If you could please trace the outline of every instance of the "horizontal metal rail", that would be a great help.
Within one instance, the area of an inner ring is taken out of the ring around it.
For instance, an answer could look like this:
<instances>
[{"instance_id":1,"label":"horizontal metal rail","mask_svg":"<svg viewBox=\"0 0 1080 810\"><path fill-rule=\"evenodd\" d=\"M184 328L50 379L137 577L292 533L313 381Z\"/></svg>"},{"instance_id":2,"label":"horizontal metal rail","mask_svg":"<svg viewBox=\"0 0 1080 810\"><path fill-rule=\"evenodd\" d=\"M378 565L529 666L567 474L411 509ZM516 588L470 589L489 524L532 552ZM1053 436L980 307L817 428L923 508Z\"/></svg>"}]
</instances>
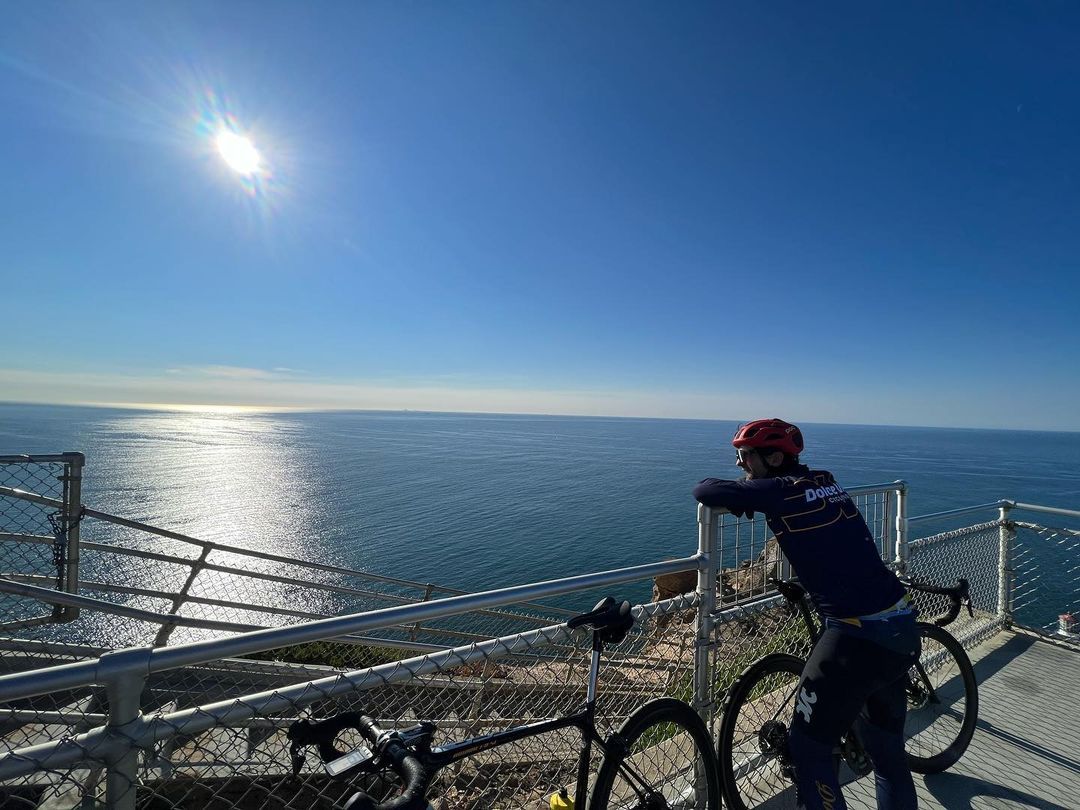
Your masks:
<instances>
[{"instance_id":1,"label":"horizontal metal rail","mask_svg":"<svg viewBox=\"0 0 1080 810\"><path fill-rule=\"evenodd\" d=\"M938 543L986 531L1004 525L1000 519L997 519L972 525L919 538L909 542L909 549L914 550Z\"/></svg>"},{"instance_id":2,"label":"horizontal metal rail","mask_svg":"<svg viewBox=\"0 0 1080 810\"><path fill-rule=\"evenodd\" d=\"M935 519L961 515L991 509L999 509L1003 505L1011 503L1007 501L996 501L988 503L914 516L908 518L909 524Z\"/></svg>"},{"instance_id":3,"label":"horizontal metal rail","mask_svg":"<svg viewBox=\"0 0 1080 810\"><path fill-rule=\"evenodd\" d=\"M74 456L81 456L81 453L68 453L64 454L30 455L23 454L9 455L0 455L0 464L52 463L62 463L72 461Z\"/></svg>"},{"instance_id":4,"label":"horizontal metal rail","mask_svg":"<svg viewBox=\"0 0 1080 810\"><path fill-rule=\"evenodd\" d=\"M21 542L35 544L44 544L51 545L56 542L55 536L36 535L17 533L0 532L0 541L13 542Z\"/></svg>"},{"instance_id":5,"label":"horizontal metal rail","mask_svg":"<svg viewBox=\"0 0 1080 810\"><path fill-rule=\"evenodd\" d=\"M0 593L31 598L51 604L73 606L152 623L237 632L244 632L252 629L251 625L185 617L174 614L165 614L74 594L69 594L33 585L0 578Z\"/></svg>"},{"instance_id":6,"label":"horizontal metal rail","mask_svg":"<svg viewBox=\"0 0 1080 810\"><path fill-rule=\"evenodd\" d=\"M13 722L21 724L43 724L72 726L77 725L91 726L96 725L102 725L108 722L108 715L100 713L72 713L57 711L46 711L34 709L0 708L0 722Z\"/></svg>"},{"instance_id":7,"label":"horizontal metal rail","mask_svg":"<svg viewBox=\"0 0 1080 810\"><path fill-rule=\"evenodd\" d=\"M140 669L144 674L209 662L219 658L242 656L282 647L365 632L386 627L463 614L480 609L516 604L529 600L640 580L661 575L697 569L701 563L699 555L694 556L452 597L277 628L248 632L230 638L196 642L164 648L132 648L112 655L140 653ZM6 701L99 683L106 655L97 660L62 665L27 673L19 673L0 677L0 701ZM12 583L21 589L34 587Z\"/></svg>"},{"instance_id":8,"label":"horizontal metal rail","mask_svg":"<svg viewBox=\"0 0 1080 810\"><path fill-rule=\"evenodd\" d=\"M241 633L271 629L261 625L205 619L156 612L83 596L64 593L50 589L0 578L0 592L32 598L46 603L73 606L161 625L187 627ZM416 642L347 635L329 640L350 644L427 651L446 650L446 645L435 645ZM471 638L487 638L486 636L470 635Z\"/></svg>"},{"instance_id":9,"label":"horizontal metal rail","mask_svg":"<svg viewBox=\"0 0 1080 810\"><path fill-rule=\"evenodd\" d=\"M181 735L194 735L216 726L239 726L254 716L296 716L297 710L319 701L407 678L411 679L441 671L450 665L459 666L487 659L500 650L509 654L530 649L538 644L550 644L569 639L573 633L564 625L552 626L411 659L345 673L338 673L319 679L165 714L145 715L125 726L122 735L112 733L109 727L99 727L84 733L16 750L0 757L0 782L25 776L40 770L64 770L89 759L98 760L138 747L148 748L158 741ZM570 583L569 579L489 592L485 595L497 600L510 591L537 590L546 595L553 595L549 589ZM686 610L698 604L695 594L670 600L665 604L675 610ZM637 617L667 612L661 605L637 606L632 612ZM675 563L698 562L695 557L635 567L636 569L669 567ZM570 578L577 580L623 575L632 568ZM141 651L134 649L110 654L119 657L134 657ZM72 671L80 665L68 665L52 669ZM40 670L36 674L41 676L54 670ZM454 597L441 601L446 602L464 598ZM663 570L659 573L672 573L676 570ZM0 680L9 681L13 675Z\"/></svg>"},{"instance_id":10,"label":"horizontal metal rail","mask_svg":"<svg viewBox=\"0 0 1080 810\"><path fill-rule=\"evenodd\" d=\"M90 550L196 568L200 571L210 571L291 585L299 585L314 590L351 596L357 596L399 604L416 604L417 598L282 576L184 558L162 553L93 542L82 542L79 547L84 551ZM278 612L310 618L324 618L320 615L278 610L273 608L223 600L212 600L178 592L136 590L107 584L84 581L82 586L92 589L130 593L164 599L181 599L186 603L214 604L227 607L273 613ZM477 611L482 615L543 626L559 615L573 615L573 612L562 608L546 607L551 616L535 616L523 613L509 613L501 611ZM24 542L48 544L54 542L53 538L21 537ZM27 576L0 574L16 581L27 581Z\"/></svg>"},{"instance_id":11,"label":"horizontal metal rail","mask_svg":"<svg viewBox=\"0 0 1080 810\"><path fill-rule=\"evenodd\" d=\"M107 652L108 648L33 639L25 639L8 636L0 636L0 649L8 652L21 653L37 657L47 656L52 657L69 657L81 659L99 656Z\"/></svg>"},{"instance_id":12,"label":"horizontal metal rail","mask_svg":"<svg viewBox=\"0 0 1080 810\"><path fill-rule=\"evenodd\" d=\"M1023 510L1035 512L1080 518L1080 511L1032 504L1004 499L997 501L971 506L920 515L908 518L908 524L912 523L947 517L962 515L985 510L1006 508L1010 510Z\"/></svg>"},{"instance_id":13,"label":"horizontal metal rail","mask_svg":"<svg viewBox=\"0 0 1080 810\"><path fill-rule=\"evenodd\" d=\"M1060 508L1029 504L1020 502L1010 501L1003 501L1001 505L1008 505L1013 509L1017 509L1050 514L1080 518L1080 511Z\"/></svg>"},{"instance_id":14,"label":"horizontal metal rail","mask_svg":"<svg viewBox=\"0 0 1080 810\"><path fill-rule=\"evenodd\" d=\"M42 496L21 489L4 486L0 486L0 496L4 496L9 497L59 509L63 509L64 505L62 501L55 499Z\"/></svg>"},{"instance_id":15,"label":"horizontal metal rail","mask_svg":"<svg viewBox=\"0 0 1080 810\"><path fill-rule=\"evenodd\" d=\"M84 517L95 519L195 546L206 552L216 551L292 565L303 568L376 582L417 589L427 594L435 592L456 595L465 595L470 592L461 589L414 581L309 561L196 538L87 507L83 513ZM82 542L80 548L170 562L241 575L269 578L273 576L241 569L216 567L212 564L201 564L197 558L188 559L110 544ZM0 494L59 509L64 507L64 502L18 489L0 486ZM573 611L553 606L525 603L525 606L543 610L553 616L573 616ZM406 597L356 590L354 594L376 596L387 601L411 601ZM335 586L309 581L289 579L289 583L305 584L325 590L334 590ZM55 538L30 536L20 538L26 542L53 543ZM537 619L533 617L514 615L520 619ZM538 623L546 623L549 619L543 618Z\"/></svg>"},{"instance_id":16,"label":"horizontal metal rail","mask_svg":"<svg viewBox=\"0 0 1080 810\"><path fill-rule=\"evenodd\" d=\"M80 584L84 590L97 592L114 593L166 600L183 596L187 603L216 607L221 607L268 614L285 616L307 620L326 618L325 614L319 614L303 611L257 605L242 602L185 595L169 591L160 591L130 586L117 585L89 580L83 580ZM48 587L40 583L50 583L51 577L44 575L32 575L5 573L0 575L0 579L43 587Z\"/></svg>"},{"instance_id":17,"label":"horizontal metal rail","mask_svg":"<svg viewBox=\"0 0 1080 810\"><path fill-rule=\"evenodd\" d=\"M82 585L84 589L162 599L171 599L183 596L185 604L191 604L291 617L307 621L328 618L327 614L322 614L272 607L241 602L180 594L83 580ZM424 625L409 625L399 627L412 633L431 633L464 640L488 640L492 634L472 633ZM534 623L539 625L550 624L552 617L543 618L523 614L503 613L492 611L477 611L478 615L495 616ZM0 575L12 581L33 584L38 581L49 582L49 577L40 575L26 575L12 576ZM418 644L414 647L403 641L402 648L414 649L445 649L447 645ZM264 629L269 625L245 624L245 630ZM415 600L401 598L403 604L416 604ZM180 614L166 614L171 616Z\"/></svg>"},{"instance_id":18,"label":"horizontal metal rail","mask_svg":"<svg viewBox=\"0 0 1080 810\"><path fill-rule=\"evenodd\" d=\"M907 489L907 483L902 480L897 480L892 482L886 483L867 485L862 485L851 487L845 487L844 491L851 495L863 495L882 494Z\"/></svg>"}]
</instances>

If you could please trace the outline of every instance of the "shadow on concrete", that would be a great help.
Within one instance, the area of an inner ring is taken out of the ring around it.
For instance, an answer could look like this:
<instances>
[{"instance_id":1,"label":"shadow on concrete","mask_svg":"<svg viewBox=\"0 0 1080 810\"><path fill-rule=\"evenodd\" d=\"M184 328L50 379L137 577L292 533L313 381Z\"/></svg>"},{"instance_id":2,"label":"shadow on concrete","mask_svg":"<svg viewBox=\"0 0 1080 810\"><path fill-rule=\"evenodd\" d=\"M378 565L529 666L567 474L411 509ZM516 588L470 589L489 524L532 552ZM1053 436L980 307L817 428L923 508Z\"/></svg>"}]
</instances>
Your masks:
<instances>
[{"instance_id":1,"label":"shadow on concrete","mask_svg":"<svg viewBox=\"0 0 1080 810\"><path fill-rule=\"evenodd\" d=\"M1035 638L1018 634L1013 636L1008 641L973 663L977 683L981 686L1036 643Z\"/></svg>"},{"instance_id":2,"label":"shadow on concrete","mask_svg":"<svg viewBox=\"0 0 1080 810\"><path fill-rule=\"evenodd\" d=\"M1074 810L1072 808L1008 787L991 783L981 779L956 773L947 772L925 777L924 782L926 788L943 807L952 810L969 810L973 807L972 800L978 797L1007 800L1023 807L1039 810Z\"/></svg>"},{"instance_id":3,"label":"shadow on concrete","mask_svg":"<svg viewBox=\"0 0 1080 810\"><path fill-rule=\"evenodd\" d=\"M979 720L976 726L977 730L983 732L1034 755L1080 775L1080 761L1066 757L1032 741L995 726L983 720Z\"/></svg>"}]
</instances>

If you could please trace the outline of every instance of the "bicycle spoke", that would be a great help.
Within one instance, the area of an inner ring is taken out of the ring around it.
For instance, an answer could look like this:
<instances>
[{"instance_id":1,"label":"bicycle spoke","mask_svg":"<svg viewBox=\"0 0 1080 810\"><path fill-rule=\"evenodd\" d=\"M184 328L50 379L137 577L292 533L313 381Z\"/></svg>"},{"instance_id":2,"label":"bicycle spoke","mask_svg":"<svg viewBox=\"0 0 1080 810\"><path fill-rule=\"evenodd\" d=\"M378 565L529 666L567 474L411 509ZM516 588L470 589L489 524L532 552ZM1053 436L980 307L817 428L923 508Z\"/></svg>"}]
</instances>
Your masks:
<instances>
[{"instance_id":1,"label":"bicycle spoke","mask_svg":"<svg viewBox=\"0 0 1080 810\"><path fill-rule=\"evenodd\" d=\"M707 729L690 707L670 699L656 701L656 708L647 707L638 715L629 719L619 732L626 744L621 751L608 751L598 776L594 801L609 809L638 810L661 808L672 810L719 810L720 799L715 757Z\"/></svg>"},{"instance_id":2,"label":"bicycle spoke","mask_svg":"<svg viewBox=\"0 0 1080 810\"><path fill-rule=\"evenodd\" d=\"M954 763L966 747L974 727L978 701L969 661L957 641L944 630L931 625L921 625L922 651L920 658L909 672L906 690L908 709L905 725L905 747L912 769L924 773L938 772Z\"/></svg>"},{"instance_id":3,"label":"bicycle spoke","mask_svg":"<svg viewBox=\"0 0 1080 810\"><path fill-rule=\"evenodd\" d=\"M787 730L793 714L802 665L797 659L790 659L774 669L768 668L750 677L739 689L739 694L725 710L731 714L725 717L725 755L729 770L726 777L736 801L730 802L736 809L766 807L786 808L794 806L793 787L785 772Z\"/></svg>"}]
</instances>

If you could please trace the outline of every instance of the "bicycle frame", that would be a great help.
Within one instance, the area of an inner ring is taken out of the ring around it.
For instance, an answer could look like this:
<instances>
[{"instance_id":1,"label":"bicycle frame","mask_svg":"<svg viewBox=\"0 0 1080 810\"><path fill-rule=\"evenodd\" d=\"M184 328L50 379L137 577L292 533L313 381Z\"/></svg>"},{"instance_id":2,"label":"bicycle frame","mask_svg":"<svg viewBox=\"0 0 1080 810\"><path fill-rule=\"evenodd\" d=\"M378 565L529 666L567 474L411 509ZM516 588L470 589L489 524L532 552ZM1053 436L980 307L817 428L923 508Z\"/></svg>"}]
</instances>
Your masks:
<instances>
[{"instance_id":1,"label":"bicycle frame","mask_svg":"<svg viewBox=\"0 0 1080 810\"><path fill-rule=\"evenodd\" d=\"M535 736L570 728L577 728L582 738L575 789L574 806L584 810L588 797L589 765L594 742L605 755L609 752L607 743L598 735L595 724L595 709L598 677L602 644L600 631L594 631L589 676L585 706L580 711L559 717L546 719L477 737L436 747L419 753L423 763L433 774L450 764L485 751Z\"/></svg>"},{"instance_id":2,"label":"bicycle frame","mask_svg":"<svg viewBox=\"0 0 1080 810\"><path fill-rule=\"evenodd\" d=\"M824 627L819 628L813 617L805 590L798 594L792 590L788 582L777 581L777 588L788 602L795 605L806 627L811 640L815 643L819 640L824 631ZM939 704L940 700L920 660L917 660L914 665L927 695L928 702ZM917 685L908 677L906 690L910 697Z\"/></svg>"}]
</instances>

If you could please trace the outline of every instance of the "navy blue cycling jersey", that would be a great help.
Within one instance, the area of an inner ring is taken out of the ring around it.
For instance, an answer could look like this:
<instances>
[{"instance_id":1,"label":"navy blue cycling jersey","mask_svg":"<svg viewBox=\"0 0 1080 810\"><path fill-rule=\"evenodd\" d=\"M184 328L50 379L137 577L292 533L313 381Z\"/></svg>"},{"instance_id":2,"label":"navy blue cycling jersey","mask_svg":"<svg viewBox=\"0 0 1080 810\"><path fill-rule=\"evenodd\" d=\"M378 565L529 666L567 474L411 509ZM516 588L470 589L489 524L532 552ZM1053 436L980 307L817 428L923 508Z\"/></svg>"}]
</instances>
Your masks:
<instances>
[{"instance_id":1,"label":"navy blue cycling jersey","mask_svg":"<svg viewBox=\"0 0 1080 810\"><path fill-rule=\"evenodd\" d=\"M789 475L772 478L737 480L705 479L693 490L694 498L707 506L725 508L739 516L761 512L799 578L823 616L841 618L864 616L888 609L903 597L905 590L882 560L870 531L857 507L828 471L814 470L798 464Z\"/></svg>"}]
</instances>

